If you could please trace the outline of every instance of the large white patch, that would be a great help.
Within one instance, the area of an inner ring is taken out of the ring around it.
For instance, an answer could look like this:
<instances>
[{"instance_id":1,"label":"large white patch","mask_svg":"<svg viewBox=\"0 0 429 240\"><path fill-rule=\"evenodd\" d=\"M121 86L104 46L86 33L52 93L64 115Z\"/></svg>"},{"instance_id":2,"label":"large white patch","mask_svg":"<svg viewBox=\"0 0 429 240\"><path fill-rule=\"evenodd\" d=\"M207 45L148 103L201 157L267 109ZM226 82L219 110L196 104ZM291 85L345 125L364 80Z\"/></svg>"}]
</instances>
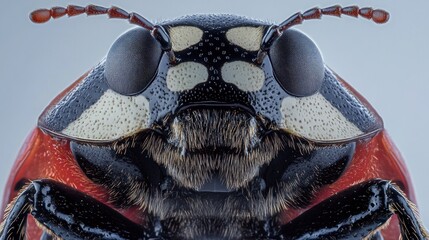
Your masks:
<instances>
[{"instance_id":1,"label":"large white patch","mask_svg":"<svg viewBox=\"0 0 429 240\"><path fill-rule=\"evenodd\" d=\"M261 27L236 27L238 28L233 28L227 31L226 36L228 40L229 41L234 44L239 46L246 50L251 51L258 51L260 48L261 43L263 35L263 28Z\"/></svg>"},{"instance_id":2,"label":"large white patch","mask_svg":"<svg viewBox=\"0 0 429 240\"><path fill-rule=\"evenodd\" d=\"M62 133L71 137L89 140L111 141L134 133L148 127L150 118L149 103L145 97L140 95L136 96L124 96L108 89L100 98L97 102L84 111L78 119L68 125L62 132Z\"/></svg>"},{"instance_id":3,"label":"large white patch","mask_svg":"<svg viewBox=\"0 0 429 240\"><path fill-rule=\"evenodd\" d=\"M203 35L203 31L200 29L196 27L188 26L176 26L178 27L174 27L170 28L169 33L172 44L172 47L173 51L181 51L201 41Z\"/></svg>"},{"instance_id":4,"label":"large white patch","mask_svg":"<svg viewBox=\"0 0 429 240\"><path fill-rule=\"evenodd\" d=\"M283 128L293 133L311 140L328 141L342 140L352 138L363 134L363 132L347 119L319 93L317 93L311 96L298 98L296 97L287 97L283 99L281 108L282 120L283 118L282 127Z\"/></svg>"},{"instance_id":5,"label":"large white patch","mask_svg":"<svg viewBox=\"0 0 429 240\"><path fill-rule=\"evenodd\" d=\"M208 80L208 72L207 68L203 65L199 63L191 62L184 62L180 64L169 68L167 74L167 87L172 91L183 91L191 89L199 83L204 82Z\"/></svg>"},{"instance_id":6,"label":"large white patch","mask_svg":"<svg viewBox=\"0 0 429 240\"><path fill-rule=\"evenodd\" d=\"M240 90L248 92L260 90L263 86L265 79L265 74L261 68L253 64L247 62L241 61L235 61L233 62L225 63L222 67L221 71L223 80L226 82L231 83L237 86Z\"/></svg>"}]
</instances>

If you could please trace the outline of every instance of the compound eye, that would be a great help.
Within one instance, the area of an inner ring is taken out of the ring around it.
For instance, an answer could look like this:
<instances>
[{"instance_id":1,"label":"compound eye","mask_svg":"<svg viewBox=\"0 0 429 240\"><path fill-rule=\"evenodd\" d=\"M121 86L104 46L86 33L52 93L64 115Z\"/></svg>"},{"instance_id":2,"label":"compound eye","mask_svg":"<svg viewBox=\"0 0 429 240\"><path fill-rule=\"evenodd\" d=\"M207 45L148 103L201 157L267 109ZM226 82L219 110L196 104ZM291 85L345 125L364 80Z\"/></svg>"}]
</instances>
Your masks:
<instances>
[{"instance_id":1,"label":"compound eye","mask_svg":"<svg viewBox=\"0 0 429 240\"><path fill-rule=\"evenodd\" d=\"M150 84L156 73L162 53L161 47L157 40L152 36L148 30L141 28L135 28L123 34L114 42L109 51L106 59L105 68L105 77L110 88L114 91L123 95L134 95L140 93Z\"/></svg>"},{"instance_id":2,"label":"compound eye","mask_svg":"<svg viewBox=\"0 0 429 240\"><path fill-rule=\"evenodd\" d=\"M318 48L310 38L301 32L290 29L284 32L273 44L270 48L269 54L272 64L275 76L282 87L290 94L298 97L302 97L311 95L318 91L322 84L324 77L324 65L322 56Z\"/></svg>"}]
</instances>

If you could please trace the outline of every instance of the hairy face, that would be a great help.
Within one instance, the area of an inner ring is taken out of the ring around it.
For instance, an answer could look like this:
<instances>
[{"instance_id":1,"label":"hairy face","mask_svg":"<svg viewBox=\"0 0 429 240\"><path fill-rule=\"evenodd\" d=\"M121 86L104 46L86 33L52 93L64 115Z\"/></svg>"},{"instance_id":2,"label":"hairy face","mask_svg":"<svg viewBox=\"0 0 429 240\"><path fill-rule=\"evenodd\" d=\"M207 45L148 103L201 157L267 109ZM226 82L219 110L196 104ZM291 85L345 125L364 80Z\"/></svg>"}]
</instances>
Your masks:
<instances>
[{"instance_id":1,"label":"hairy face","mask_svg":"<svg viewBox=\"0 0 429 240\"><path fill-rule=\"evenodd\" d=\"M168 172L179 185L195 190L199 190L205 182L211 179L213 175L217 175L224 184L232 191L244 186L258 174L259 167L275 157L282 142L276 141L266 135L266 127L261 120L241 110L199 109L187 109L174 116L168 116L165 121L166 125L163 130L165 135L163 139L152 135L145 143L143 148L147 149L157 163L166 166Z\"/></svg>"}]
</instances>

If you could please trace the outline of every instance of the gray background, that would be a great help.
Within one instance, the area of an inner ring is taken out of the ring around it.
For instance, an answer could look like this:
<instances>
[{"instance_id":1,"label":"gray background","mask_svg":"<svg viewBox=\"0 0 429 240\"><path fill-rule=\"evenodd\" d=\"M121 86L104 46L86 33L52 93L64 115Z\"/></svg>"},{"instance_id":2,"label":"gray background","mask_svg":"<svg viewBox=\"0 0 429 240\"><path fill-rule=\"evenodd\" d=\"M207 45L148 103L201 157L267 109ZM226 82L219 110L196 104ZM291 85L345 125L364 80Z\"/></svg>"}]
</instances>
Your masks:
<instances>
[{"instance_id":1,"label":"gray background","mask_svg":"<svg viewBox=\"0 0 429 240\"><path fill-rule=\"evenodd\" d=\"M50 1L0 0L2 7L0 18L0 104L1 117L0 132L0 192L3 192L5 182L14 159L27 134L34 128L38 116L47 104L63 89L98 62L106 53L117 36L131 26L124 20L107 20L105 16L91 17L80 16L72 19L63 19L36 26L28 20L28 13L36 8L63 5L68 3L83 4L117 5L127 10L136 12L152 20L168 19L187 14L200 13L232 13L279 23L296 12L316 6L325 7L340 3L345 6L357 3L361 6L369 6L388 9L391 14L391 21L383 27L362 19L325 17L321 20L310 21L298 27L312 37L316 41L322 52L326 63L368 99L383 117L386 127L404 156L413 180L422 216L428 226L429 222L429 195L427 188L429 158L427 154L427 141L429 116L427 93L429 89L428 75L429 61L429 34L427 12L429 1L422 0L406 1L376 1L322 0L290 1L286 0L272 1L227 0L207 1L190 0L172 1L159 0L147 1L58 1Z\"/></svg>"}]
</instances>

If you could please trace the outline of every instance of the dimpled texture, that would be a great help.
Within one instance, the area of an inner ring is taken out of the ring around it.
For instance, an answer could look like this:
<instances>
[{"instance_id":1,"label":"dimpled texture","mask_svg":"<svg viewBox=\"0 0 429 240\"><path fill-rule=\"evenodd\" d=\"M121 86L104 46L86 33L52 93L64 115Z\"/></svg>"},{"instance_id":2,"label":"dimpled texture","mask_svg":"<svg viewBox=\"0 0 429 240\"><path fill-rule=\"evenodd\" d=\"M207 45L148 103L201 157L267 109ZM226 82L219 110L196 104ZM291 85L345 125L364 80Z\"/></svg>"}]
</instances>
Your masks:
<instances>
[{"instance_id":1,"label":"dimpled texture","mask_svg":"<svg viewBox=\"0 0 429 240\"><path fill-rule=\"evenodd\" d=\"M162 51L160 45L150 33L148 30L141 28L135 28L121 35L113 44L108 53L106 60L105 74L109 87L116 92L125 95L134 95L144 90L150 83L154 77L162 54Z\"/></svg>"},{"instance_id":2,"label":"dimpled texture","mask_svg":"<svg viewBox=\"0 0 429 240\"><path fill-rule=\"evenodd\" d=\"M90 71L86 77L74 88L61 99L52 106L48 106L48 110L45 110L39 119L39 126L50 131L58 133L67 127L70 123L74 121L89 107L98 101L108 88L104 74L105 66L105 62L103 59L94 69Z\"/></svg>"},{"instance_id":3,"label":"dimpled texture","mask_svg":"<svg viewBox=\"0 0 429 240\"><path fill-rule=\"evenodd\" d=\"M225 82L231 83L237 86L241 90L246 92L250 92L260 90L264 84L265 76L263 70L259 67L253 64L247 62L241 61L235 61L233 62L225 63L222 68L222 77Z\"/></svg>"},{"instance_id":4,"label":"dimpled texture","mask_svg":"<svg viewBox=\"0 0 429 240\"><path fill-rule=\"evenodd\" d=\"M250 98L252 102L251 104L257 113L278 124L282 123L282 118L280 110L282 101L284 98L290 96L290 95L285 92L275 78L273 74L272 67L271 63L268 58L265 58L261 66L265 74L265 78L263 87L259 91L253 92L248 93Z\"/></svg>"},{"instance_id":5,"label":"dimpled texture","mask_svg":"<svg viewBox=\"0 0 429 240\"><path fill-rule=\"evenodd\" d=\"M261 27L236 27L238 28L233 28L227 31L226 34L227 39L234 44L239 46L246 50L251 51L258 51L260 48L262 38L263 34L263 28Z\"/></svg>"},{"instance_id":6,"label":"dimpled texture","mask_svg":"<svg viewBox=\"0 0 429 240\"><path fill-rule=\"evenodd\" d=\"M322 141L335 141L349 139L351 139L364 133L347 119L320 94L318 93L308 97L287 97L283 99L281 109L283 120L281 127L293 133L311 140Z\"/></svg>"},{"instance_id":7,"label":"dimpled texture","mask_svg":"<svg viewBox=\"0 0 429 240\"><path fill-rule=\"evenodd\" d=\"M208 73L207 68L203 65L199 63L193 62L185 62L175 66L173 66L168 69L167 76L167 87L172 91L183 91L188 90L194 88L198 84L204 82L208 80Z\"/></svg>"},{"instance_id":8,"label":"dimpled texture","mask_svg":"<svg viewBox=\"0 0 429 240\"><path fill-rule=\"evenodd\" d=\"M169 32L173 51L181 51L192 46L202 40L203 32L200 28L189 26L176 26L178 27L173 27L169 29Z\"/></svg>"},{"instance_id":9,"label":"dimpled texture","mask_svg":"<svg viewBox=\"0 0 429 240\"><path fill-rule=\"evenodd\" d=\"M62 132L65 135L75 138L86 140L110 141L118 139L122 137L127 136L148 127L149 123L149 102L143 95L133 96L123 96L111 90L107 90L98 101L83 112L78 119L68 125Z\"/></svg>"},{"instance_id":10,"label":"dimpled texture","mask_svg":"<svg viewBox=\"0 0 429 240\"><path fill-rule=\"evenodd\" d=\"M382 128L382 120L377 116L379 115L373 113L365 106L345 87L337 80L332 72L327 70L325 79L323 85L319 91L324 97L326 99L345 116L348 120L352 122L360 129L364 132L369 132Z\"/></svg>"},{"instance_id":11,"label":"dimpled texture","mask_svg":"<svg viewBox=\"0 0 429 240\"><path fill-rule=\"evenodd\" d=\"M319 90L322 84L324 77L324 63L320 52L318 48L312 40L304 34L296 30L288 29L275 41L270 49L269 54L273 67L276 78L285 90L290 94L296 96L309 96Z\"/></svg>"}]
</instances>

